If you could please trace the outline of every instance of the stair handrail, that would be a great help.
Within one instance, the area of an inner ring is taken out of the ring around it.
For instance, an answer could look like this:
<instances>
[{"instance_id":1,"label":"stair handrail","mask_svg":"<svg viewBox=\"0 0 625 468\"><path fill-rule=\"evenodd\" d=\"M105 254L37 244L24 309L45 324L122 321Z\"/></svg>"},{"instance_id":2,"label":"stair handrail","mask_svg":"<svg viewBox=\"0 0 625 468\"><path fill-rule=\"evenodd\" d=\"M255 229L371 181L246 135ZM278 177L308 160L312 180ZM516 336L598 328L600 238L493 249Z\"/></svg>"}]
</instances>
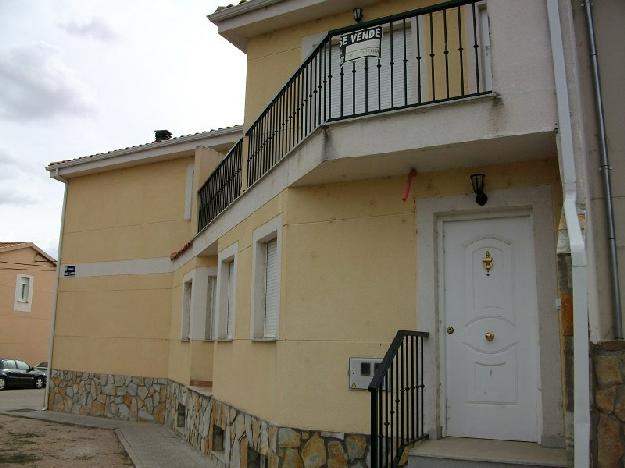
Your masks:
<instances>
[{"instance_id":1,"label":"stair handrail","mask_svg":"<svg viewBox=\"0 0 625 468\"><path fill-rule=\"evenodd\" d=\"M423 428L423 399L425 386L423 379L423 340L429 336L429 332L406 330L398 330L385 355L375 372L368 389L371 396L371 468L397 467L402 459L405 449L413 443L428 437Z\"/></svg>"}]
</instances>

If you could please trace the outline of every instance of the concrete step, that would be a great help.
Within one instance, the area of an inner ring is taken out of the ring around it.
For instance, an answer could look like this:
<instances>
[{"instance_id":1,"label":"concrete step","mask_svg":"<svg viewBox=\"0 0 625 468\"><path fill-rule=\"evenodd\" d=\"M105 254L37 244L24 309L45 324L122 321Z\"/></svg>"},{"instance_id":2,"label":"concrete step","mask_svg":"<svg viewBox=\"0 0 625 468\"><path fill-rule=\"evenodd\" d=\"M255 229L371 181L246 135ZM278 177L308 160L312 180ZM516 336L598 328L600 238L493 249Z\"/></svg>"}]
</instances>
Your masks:
<instances>
[{"instance_id":1,"label":"concrete step","mask_svg":"<svg viewBox=\"0 0 625 468\"><path fill-rule=\"evenodd\" d=\"M445 439L423 441L417 444L410 450L408 468L512 468L529 467L533 468L564 467L570 466L568 462L566 449L546 448L534 443L464 438L443 438Z\"/></svg>"}]
</instances>

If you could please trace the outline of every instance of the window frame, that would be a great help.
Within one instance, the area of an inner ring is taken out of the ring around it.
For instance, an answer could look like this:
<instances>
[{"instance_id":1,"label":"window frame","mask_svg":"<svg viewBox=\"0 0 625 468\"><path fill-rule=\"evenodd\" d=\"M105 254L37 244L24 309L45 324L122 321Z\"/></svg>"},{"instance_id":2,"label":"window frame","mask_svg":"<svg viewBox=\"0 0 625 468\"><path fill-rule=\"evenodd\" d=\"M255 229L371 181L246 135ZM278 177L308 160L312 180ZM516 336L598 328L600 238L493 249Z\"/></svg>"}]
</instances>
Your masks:
<instances>
[{"instance_id":1,"label":"window frame","mask_svg":"<svg viewBox=\"0 0 625 468\"><path fill-rule=\"evenodd\" d=\"M199 267L190 271L183 277L181 293L181 326L180 330L181 340L185 342L190 341L211 341L214 339L212 335L207 333L210 329L211 333L214 327L213 323L214 319L217 271L217 267ZM189 303L188 316L188 336L184 337L185 313L185 285L191 283L191 295ZM213 286L209 287L212 281ZM212 297L208 297L212 292ZM209 305L212 305L209 311Z\"/></svg>"},{"instance_id":2,"label":"window frame","mask_svg":"<svg viewBox=\"0 0 625 468\"><path fill-rule=\"evenodd\" d=\"M214 329L214 339L218 341L230 341L234 340L235 333L237 270L238 244L236 241L235 243L224 249L218 253L217 289L216 300ZM230 301L228 296L229 284L232 284L232 290L233 294ZM230 283L230 279L229 264L232 263L232 282Z\"/></svg>"},{"instance_id":3,"label":"window frame","mask_svg":"<svg viewBox=\"0 0 625 468\"><path fill-rule=\"evenodd\" d=\"M34 284L34 275L18 274L16 278L15 295L14 310L21 312L31 312L32 307ZM28 298L25 300L23 300L21 293L25 278L27 280L28 288Z\"/></svg>"},{"instance_id":4,"label":"window frame","mask_svg":"<svg viewBox=\"0 0 625 468\"><path fill-rule=\"evenodd\" d=\"M180 336L180 340L184 342L189 342L191 339L191 316L193 307L194 279L192 273L185 275L182 284L182 293L181 316Z\"/></svg>"},{"instance_id":5,"label":"window frame","mask_svg":"<svg viewBox=\"0 0 625 468\"><path fill-rule=\"evenodd\" d=\"M254 231L253 236L251 305L250 330L250 340L255 341L277 341L279 338L281 298L282 234L282 216L277 216ZM277 288L278 300L276 314L276 331L275 336L267 336L265 332L266 316L266 306L265 302L266 292L266 268L267 244L274 240L276 241L277 258L276 273L278 279Z\"/></svg>"}]
</instances>

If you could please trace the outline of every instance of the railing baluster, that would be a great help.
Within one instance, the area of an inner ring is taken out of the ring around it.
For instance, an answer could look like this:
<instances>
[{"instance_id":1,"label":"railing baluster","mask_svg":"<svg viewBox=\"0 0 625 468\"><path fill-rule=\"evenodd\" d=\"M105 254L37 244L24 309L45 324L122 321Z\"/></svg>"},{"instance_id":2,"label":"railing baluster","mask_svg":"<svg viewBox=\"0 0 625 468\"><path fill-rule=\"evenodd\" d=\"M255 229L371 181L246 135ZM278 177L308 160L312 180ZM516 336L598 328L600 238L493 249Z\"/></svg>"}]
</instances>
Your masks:
<instances>
[{"instance_id":1,"label":"railing baluster","mask_svg":"<svg viewBox=\"0 0 625 468\"><path fill-rule=\"evenodd\" d=\"M318 55L319 58L317 67L318 69L318 79L317 88L318 92L317 99L318 104L317 113L317 126L321 125L322 119L321 121L322 115L322 92L323 88L322 84L323 64L323 53Z\"/></svg>"},{"instance_id":2,"label":"railing baluster","mask_svg":"<svg viewBox=\"0 0 625 468\"><path fill-rule=\"evenodd\" d=\"M411 335L410 340L410 351L411 355L410 360L410 386L411 390L410 395L411 406L410 417L411 424L410 439L413 440L415 439L415 398L415 337Z\"/></svg>"},{"instance_id":3,"label":"railing baluster","mask_svg":"<svg viewBox=\"0 0 625 468\"><path fill-rule=\"evenodd\" d=\"M368 100L369 96L368 83L368 57L365 57L364 73L365 89L365 113L368 113Z\"/></svg>"},{"instance_id":4,"label":"railing baluster","mask_svg":"<svg viewBox=\"0 0 625 468\"><path fill-rule=\"evenodd\" d=\"M390 390L391 386L389 376L391 371L390 369L386 372L385 379L385 391L386 395L385 402L385 411L386 415L385 422L385 453L384 451L385 459L385 465L390 467L388 457L389 457L390 449L389 429L390 423L389 421L391 414L389 414L389 402Z\"/></svg>"},{"instance_id":5,"label":"railing baluster","mask_svg":"<svg viewBox=\"0 0 625 468\"><path fill-rule=\"evenodd\" d=\"M403 339L400 348L400 359L398 363L401 371L401 379L400 394L398 400L398 404L401 403L401 417L400 432L401 436L400 438L402 447L405 442L404 431L404 410L403 406L404 398L404 386L405 388L404 375L405 362L404 357L404 341Z\"/></svg>"},{"instance_id":6,"label":"railing baluster","mask_svg":"<svg viewBox=\"0 0 625 468\"><path fill-rule=\"evenodd\" d=\"M327 65L328 59L326 55L327 51L327 43L323 47L323 58L324 56L323 63L323 122L327 121Z\"/></svg>"},{"instance_id":7,"label":"railing baluster","mask_svg":"<svg viewBox=\"0 0 625 468\"><path fill-rule=\"evenodd\" d=\"M377 466L382 466L383 454L383 430L384 424L383 413L383 397L386 393L386 389L387 388L383 387L378 390L379 398L378 420L379 432L379 437L377 442L379 445L378 453ZM372 463L376 459L372 458Z\"/></svg>"},{"instance_id":8,"label":"railing baluster","mask_svg":"<svg viewBox=\"0 0 625 468\"><path fill-rule=\"evenodd\" d=\"M316 116L315 107L315 101L316 103L315 95L316 87L315 81L316 77L316 73L313 67L313 62L317 63L315 60L311 60L309 64L309 72L308 95L308 102L309 106L308 111L308 125L306 131L306 135L309 134L314 124L315 114Z\"/></svg>"},{"instance_id":9,"label":"railing baluster","mask_svg":"<svg viewBox=\"0 0 625 468\"><path fill-rule=\"evenodd\" d=\"M435 55L434 50L433 16L432 11L429 16L430 30L430 47L431 69L431 75L432 97L433 102L436 100L435 83L435 64L434 59Z\"/></svg>"},{"instance_id":10,"label":"railing baluster","mask_svg":"<svg viewBox=\"0 0 625 468\"><path fill-rule=\"evenodd\" d=\"M381 86L382 88L381 79L381 67L382 67L380 58L378 58L377 63L378 84L378 110L382 111L381 100Z\"/></svg>"},{"instance_id":11,"label":"railing baluster","mask_svg":"<svg viewBox=\"0 0 625 468\"><path fill-rule=\"evenodd\" d=\"M404 17L403 22L403 72L404 72L403 76L404 84L404 106L408 106L408 86L407 65L408 61L407 56L407 51L406 28L406 20Z\"/></svg>"},{"instance_id":12,"label":"railing baluster","mask_svg":"<svg viewBox=\"0 0 625 468\"><path fill-rule=\"evenodd\" d=\"M448 54L449 54L448 45L448 37L447 18L446 9L444 9L443 12L444 39L444 51L445 67L446 89L446 93L448 99L450 96L449 73Z\"/></svg>"},{"instance_id":13,"label":"railing baluster","mask_svg":"<svg viewBox=\"0 0 625 468\"><path fill-rule=\"evenodd\" d=\"M423 373L424 369L423 364L423 337L419 337L420 345L419 355L420 359L420 374L421 372L420 381L420 386L419 384L420 392L420 409L419 413L421 429L420 427L420 436L423 437L423 405L424 404L423 399L423 392L424 388Z\"/></svg>"},{"instance_id":14,"label":"railing baluster","mask_svg":"<svg viewBox=\"0 0 625 468\"><path fill-rule=\"evenodd\" d=\"M318 125L317 119L318 109L318 74L319 62L318 64L319 55L316 55L313 60L314 64L314 68L311 63L311 67L313 72L312 89L312 100L313 102L312 111L311 128Z\"/></svg>"},{"instance_id":15,"label":"railing baluster","mask_svg":"<svg viewBox=\"0 0 625 468\"><path fill-rule=\"evenodd\" d=\"M460 95L464 96L465 92L464 83L464 75L463 54L462 31L462 13L461 6L458 6L457 9L458 34L459 48L458 47L460 66L460 91L461 89Z\"/></svg>"},{"instance_id":16,"label":"railing baluster","mask_svg":"<svg viewBox=\"0 0 625 468\"><path fill-rule=\"evenodd\" d=\"M303 115L304 119L303 132L303 136L307 136L309 109L308 101L309 91L309 64L307 64L305 68L304 83L304 110Z\"/></svg>"},{"instance_id":17,"label":"railing baluster","mask_svg":"<svg viewBox=\"0 0 625 468\"><path fill-rule=\"evenodd\" d=\"M328 40L329 51L328 54L328 118L331 119L332 117L332 76L333 78L332 69L332 41L330 37Z\"/></svg>"},{"instance_id":18,"label":"railing baluster","mask_svg":"<svg viewBox=\"0 0 625 468\"><path fill-rule=\"evenodd\" d=\"M375 465L375 461L377 460L377 451L378 429L378 407L377 409L378 401L378 389L371 392L370 410L371 412L371 435L370 439L371 443L371 450L370 454L372 463Z\"/></svg>"},{"instance_id":19,"label":"railing baluster","mask_svg":"<svg viewBox=\"0 0 625 468\"><path fill-rule=\"evenodd\" d=\"M391 389L390 387L391 401L390 400L391 407L390 412L391 416L391 420L389 421L391 429L391 435L389 440L390 450L389 459L389 463L393 464L393 454L395 446L394 431L395 433L395 412L393 408L395 407L395 383L394 378L393 367L391 364L391 373L390 371L391 379Z\"/></svg>"},{"instance_id":20,"label":"railing baluster","mask_svg":"<svg viewBox=\"0 0 625 468\"><path fill-rule=\"evenodd\" d=\"M390 109L394 108L394 49L393 26L393 21L390 21L390 37L389 41L390 45L390 104L391 102Z\"/></svg>"},{"instance_id":21,"label":"railing baluster","mask_svg":"<svg viewBox=\"0 0 625 468\"><path fill-rule=\"evenodd\" d=\"M354 115L357 113L356 108L356 78L355 80L356 74L356 68L355 61L352 61L352 115Z\"/></svg>"},{"instance_id":22,"label":"railing baluster","mask_svg":"<svg viewBox=\"0 0 625 468\"><path fill-rule=\"evenodd\" d=\"M417 80L418 98L417 102L420 104L422 101L422 81L421 72L422 60L421 47L420 24L420 16L416 16L415 20L416 26L417 53Z\"/></svg>"},{"instance_id":23,"label":"railing baluster","mask_svg":"<svg viewBox=\"0 0 625 468\"><path fill-rule=\"evenodd\" d=\"M340 117L341 119L344 115L344 103L343 105L344 97L344 64L341 64L340 69Z\"/></svg>"}]
</instances>

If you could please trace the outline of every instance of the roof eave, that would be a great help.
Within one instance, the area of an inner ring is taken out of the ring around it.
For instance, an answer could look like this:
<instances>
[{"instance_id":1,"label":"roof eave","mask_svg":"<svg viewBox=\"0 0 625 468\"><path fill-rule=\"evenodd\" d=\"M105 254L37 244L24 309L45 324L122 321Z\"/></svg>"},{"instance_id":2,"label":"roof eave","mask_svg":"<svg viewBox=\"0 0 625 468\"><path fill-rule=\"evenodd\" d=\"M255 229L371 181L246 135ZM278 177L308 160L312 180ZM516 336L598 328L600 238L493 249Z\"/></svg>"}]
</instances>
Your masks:
<instances>
[{"instance_id":1,"label":"roof eave","mask_svg":"<svg viewBox=\"0 0 625 468\"><path fill-rule=\"evenodd\" d=\"M101 171L129 165L135 165L150 162L154 159L175 159L179 157L183 157L200 146L210 147L214 148L235 143L242 135L242 126L236 126L215 131L181 137L166 141L117 150L106 153L102 153L78 159L49 164L46 168L51 178L62 181L69 177L81 174Z\"/></svg>"},{"instance_id":2,"label":"roof eave","mask_svg":"<svg viewBox=\"0 0 625 468\"><path fill-rule=\"evenodd\" d=\"M219 9L211 14L207 15L207 18L217 26L219 22L242 15L285 1L286 0L251 0L228 8Z\"/></svg>"},{"instance_id":3,"label":"roof eave","mask_svg":"<svg viewBox=\"0 0 625 468\"><path fill-rule=\"evenodd\" d=\"M31 242L23 242L21 243L17 243L12 245L0 247L0 253L8 252L16 250L20 250L26 248L31 248L46 259L49 262L57 266L57 260L52 257L40 248L35 244Z\"/></svg>"}]
</instances>

